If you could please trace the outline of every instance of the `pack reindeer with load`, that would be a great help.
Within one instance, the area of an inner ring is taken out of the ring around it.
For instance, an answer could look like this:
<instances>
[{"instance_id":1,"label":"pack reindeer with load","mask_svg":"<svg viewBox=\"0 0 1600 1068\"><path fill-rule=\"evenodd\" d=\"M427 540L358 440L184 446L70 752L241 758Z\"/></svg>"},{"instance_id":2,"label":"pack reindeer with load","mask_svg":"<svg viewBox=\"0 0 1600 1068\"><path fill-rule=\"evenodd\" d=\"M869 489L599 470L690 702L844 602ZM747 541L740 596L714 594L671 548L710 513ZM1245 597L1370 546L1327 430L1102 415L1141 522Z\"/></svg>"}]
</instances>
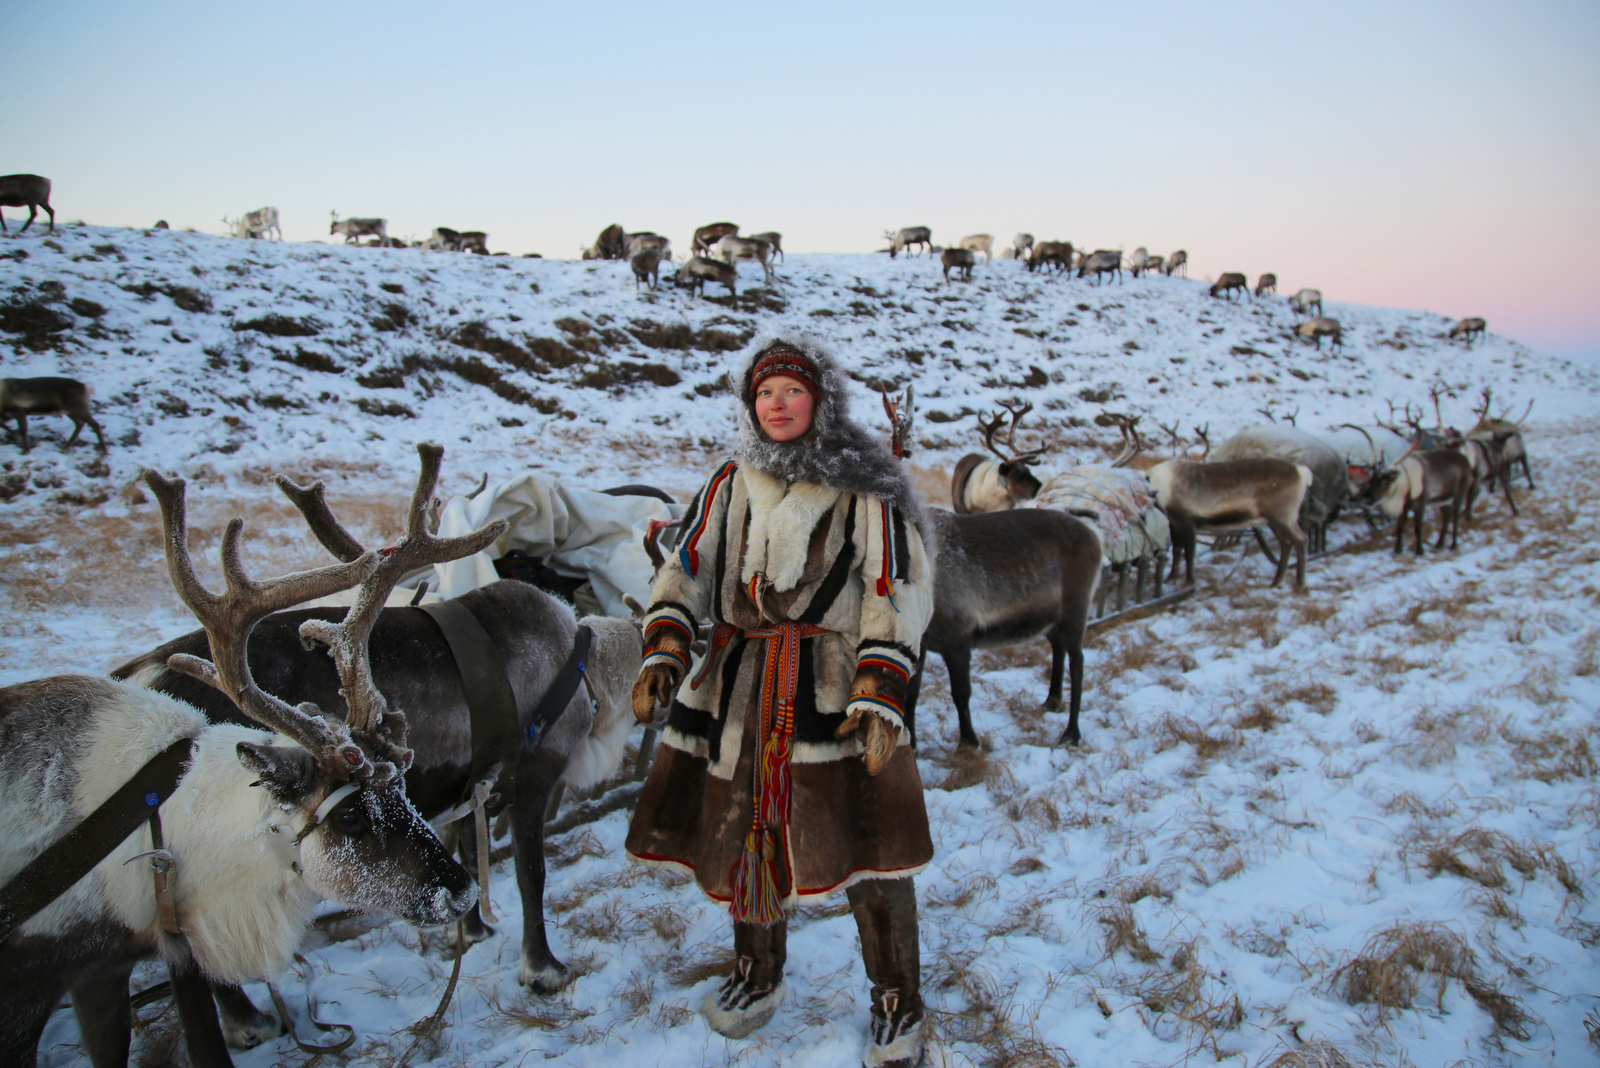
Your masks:
<instances>
[{"instance_id":1,"label":"pack reindeer with load","mask_svg":"<svg viewBox=\"0 0 1600 1068\"><path fill-rule=\"evenodd\" d=\"M563 783L584 788L617 769L631 720L626 696L641 659L637 624L598 616L577 621L570 607L529 584L501 581L425 607L385 607L396 582L407 572L481 551L503 534L503 520L461 538L432 537L425 518L443 450L426 445L403 539L393 549L368 551L333 517L320 485L278 480L320 542L341 562L312 572L255 582L242 570L237 519L223 536L224 594L203 588L189 559L183 482L145 475L160 505L173 584L204 627L125 664L110 678L62 676L0 689L0 786L15 833L0 848L1 986L0 1063L31 1063L40 1032L63 991L70 993L95 1068L126 1064L131 1018L127 979L136 960L154 954L167 960L193 1065L229 1065L226 1045L247 1048L279 1032L280 1021L255 1009L238 985L277 974L299 943L319 896L386 912L427 927L458 921L457 950L490 935L488 902L422 817L452 821L466 865L486 873L487 818L507 814L523 915L522 982L543 994L563 988L572 972L551 953L543 926L544 827L549 798ZM292 607L360 584L350 609Z\"/></svg>"}]
</instances>

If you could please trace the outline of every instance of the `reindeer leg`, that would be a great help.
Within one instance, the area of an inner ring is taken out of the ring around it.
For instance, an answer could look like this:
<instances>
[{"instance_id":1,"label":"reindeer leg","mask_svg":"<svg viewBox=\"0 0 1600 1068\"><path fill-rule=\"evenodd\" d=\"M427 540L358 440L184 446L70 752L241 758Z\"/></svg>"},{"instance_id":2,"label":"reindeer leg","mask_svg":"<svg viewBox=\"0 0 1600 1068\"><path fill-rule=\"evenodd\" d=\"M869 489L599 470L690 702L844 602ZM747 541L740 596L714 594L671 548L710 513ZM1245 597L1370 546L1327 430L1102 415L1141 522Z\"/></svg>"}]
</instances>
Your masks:
<instances>
[{"instance_id":1,"label":"reindeer leg","mask_svg":"<svg viewBox=\"0 0 1600 1068\"><path fill-rule=\"evenodd\" d=\"M1532 478L1527 454L1525 452L1520 458L1521 465L1526 479L1531 490L1536 488Z\"/></svg>"},{"instance_id":2,"label":"reindeer leg","mask_svg":"<svg viewBox=\"0 0 1600 1068\"><path fill-rule=\"evenodd\" d=\"M916 744L915 723L915 714L928 651L924 647L919 654L915 672L908 684L907 691L903 704L902 718L909 736L911 745L914 749Z\"/></svg>"},{"instance_id":3,"label":"reindeer leg","mask_svg":"<svg viewBox=\"0 0 1600 1068\"><path fill-rule=\"evenodd\" d=\"M1127 562L1115 566L1117 577L1116 607L1119 612L1124 609L1126 600L1125 594L1128 571Z\"/></svg>"},{"instance_id":4,"label":"reindeer leg","mask_svg":"<svg viewBox=\"0 0 1600 1068\"><path fill-rule=\"evenodd\" d=\"M572 978L571 970L552 954L546 938L543 903L546 875L544 848L544 814L549 795L559 783L563 759L540 753L524 761L518 775L518 798L512 806L512 832L514 860L523 909L523 945L519 980L540 995L554 994L568 985Z\"/></svg>"},{"instance_id":5,"label":"reindeer leg","mask_svg":"<svg viewBox=\"0 0 1600 1068\"><path fill-rule=\"evenodd\" d=\"M212 983L212 993L218 1008L225 1039L230 1048L241 1050L251 1049L286 1032L286 1026L275 1014L258 1009L239 985Z\"/></svg>"},{"instance_id":6,"label":"reindeer leg","mask_svg":"<svg viewBox=\"0 0 1600 1068\"><path fill-rule=\"evenodd\" d=\"M30 448L27 435L27 418L25 413L18 411L17 416L22 451L25 455L29 452Z\"/></svg>"},{"instance_id":7,"label":"reindeer leg","mask_svg":"<svg viewBox=\"0 0 1600 1068\"><path fill-rule=\"evenodd\" d=\"M128 984L132 969L132 962L103 969L93 968L78 976L69 988L81 1035L80 1046L95 1068L123 1068L127 1063L131 1043L132 1013Z\"/></svg>"},{"instance_id":8,"label":"reindeer leg","mask_svg":"<svg viewBox=\"0 0 1600 1068\"><path fill-rule=\"evenodd\" d=\"M38 1043L65 986L53 965L58 963L45 954L19 948L7 951L7 974L0 973L0 1004L4 1005L4 1016L0 1018L0 1064L30 1067L38 1063ZM125 1051L121 1061L95 1062L95 1068L125 1068L127 1055Z\"/></svg>"},{"instance_id":9,"label":"reindeer leg","mask_svg":"<svg viewBox=\"0 0 1600 1068\"><path fill-rule=\"evenodd\" d=\"M190 1062L196 1068L232 1068L233 1063L221 1029L211 988L184 944L185 960L169 963L169 972Z\"/></svg>"},{"instance_id":10,"label":"reindeer leg","mask_svg":"<svg viewBox=\"0 0 1600 1068\"><path fill-rule=\"evenodd\" d=\"M1068 723L1062 734L1057 740L1056 745L1068 744L1076 748L1081 742L1079 719L1081 710L1083 667L1084 662L1082 642L1086 621L1086 605L1085 610L1076 614L1075 618L1069 620L1059 639L1066 650L1070 675L1070 699ZM1059 657L1056 667L1056 679L1059 686ZM1053 637L1052 643L1053 649L1057 643Z\"/></svg>"},{"instance_id":11,"label":"reindeer leg","mask_svg":"<svg viewBox=\"0 0 1600 1068\"><path fill-rule=\"evenodd\" d=\"M1279 542L1279 552L1274 576L1268 588L1274 588L1280 585L1287 572L1289 560L1289 551L1292 541L1287 527L1274 520L1269 518L1268 524ZM1252 528L1256 533L1258 538L1264 539L1257 528Z\"/></svg>"},{"instance_id":12,"label":"reindeer leg","mask_svg":"<svg viewBox=\"0 0 1600 1068\"><path fill-rule=\"evenodd\" d=\"M963 645L951 650L944 651L943 655L950 681L953 702L957 707L960 739L958 745L976 749L981 747L973 726L970 712L971 682L970 670L972 650L970 645Z\"/></svg>"},{"instance_id":13,"label":"reindeer leg","mask_svg":"<svg viewBox=\"0 0 1600 1068\"><path fill-rule=\"evenodd\" d=\"M1441 503L1438 516L1439 528L1440 526L1438 537L1433 546L1435 552L1441 550L1453 523L1458 523L1460 510L1459 506L1460 496L1458 495L1454 502Z\"/></svg>"},{"instance_id":14,"label":"reindeer leg","mask_svg":"<svg viewBox=\"0 0 1600 1068\"><path fill-rule=\"evenodd\" d=\"M1058 626L1049 631L1046 636L1051 648L1051 663L1048 695L1040 711L1047 712L1058 712L1062 710L1063 704L1062 700L1063 680L1067 649L1064 637Z\"/></svg>"}]
</instances>

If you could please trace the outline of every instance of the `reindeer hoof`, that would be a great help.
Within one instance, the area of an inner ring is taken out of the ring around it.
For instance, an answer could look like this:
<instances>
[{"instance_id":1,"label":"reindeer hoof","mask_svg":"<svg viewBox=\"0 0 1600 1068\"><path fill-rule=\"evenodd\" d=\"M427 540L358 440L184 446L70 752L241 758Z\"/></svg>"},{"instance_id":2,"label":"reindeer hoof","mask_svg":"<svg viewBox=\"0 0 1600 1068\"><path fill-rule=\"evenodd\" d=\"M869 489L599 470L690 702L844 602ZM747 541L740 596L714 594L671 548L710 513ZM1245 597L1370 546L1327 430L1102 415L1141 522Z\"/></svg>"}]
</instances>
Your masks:
<instances>
[{"instance_id":1,"label":"reindeer hoof","mask_svg":"<svg viewBox=\"0 0 1600 1068\"><path fill-rule=\"evenodd\" d=\"M235 1050L250 1050L285 1033L287 1029L274 1013L256 1010L245 1019L229 1019L223 1014L222 1025L225 1042L228 1047Z\"/></svg>"},{"instance_id":2,"label":"reindeer hoof","mask_svg":"<svg viewBox=\"0 0 1600 1068\"><path fill-rule=\"evenodd\" d=\"M550 964L536 968L524 963L521 968L519 979L522 984L529 987L533 992L542 996L548 996L558 993L570 984L574 977L570 969L564 964L553 960Z\"/></svg>"},{"instance_id":3,"label":"reindeer hoof","mask_svg":"<svg viewBox=\"0 0 1600 1068\"><path fill-rule=\"evenodd\" d=\"M1078 748L1081 744L1081 736L1079 732L1071 727L1068 727L1057 740L1056 747L1067 746L1073 748Z\"/></svg>"}]
</instances>

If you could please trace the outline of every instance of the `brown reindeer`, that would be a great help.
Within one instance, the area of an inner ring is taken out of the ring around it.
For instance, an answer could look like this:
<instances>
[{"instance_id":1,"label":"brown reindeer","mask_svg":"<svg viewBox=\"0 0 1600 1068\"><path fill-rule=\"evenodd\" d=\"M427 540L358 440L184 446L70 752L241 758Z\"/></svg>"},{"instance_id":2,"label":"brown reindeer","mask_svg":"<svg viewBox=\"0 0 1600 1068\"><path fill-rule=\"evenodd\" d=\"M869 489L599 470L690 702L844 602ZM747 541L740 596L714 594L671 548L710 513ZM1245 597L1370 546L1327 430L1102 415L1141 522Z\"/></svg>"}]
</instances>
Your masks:
<instances>
[{"instance_id":1,"label":"brown reindeer","mask_svg":"<svg viewBox=\"0 0 1600 1068\"><path fill-rule=\"evenodd\" d=\"M970 283L972 271L975 265L975 253L972 249L958 248L946 248L941 251L941 261L944 280L948 286L950 282L950 273L953 267L961 279Z\"/></svg>"},{"instance_id":2,"label":"brown reindeer","mask_svg":"<svg viewBox=\"0 0 1600 1068\"><path fill-rule=\"evenodd\" d=\"M653 290L657 288L661 258L661 252L655 248L642 248L633 253L630 262L631 269L636 279L636 291L641 283L648 282Z\"/></svg>"},{"instance_id":3,"label":"brown reindeer","mask_svg":"<svg viewBox=\"0 0 1600 1068\"><path fill-rule=\"evenodd\" d=\"M1259 298L1268 292L1277 293L1277 277L1275 273L1262 273L1254 290L1254 296Z\"/></svg>"},{"instance_id":4,"label":"brown reindeer","mask_svg":"<svg viewBox=\"0 0 1600 1068\"><path fill-rule=\"evenodd\" d=\"M1248 292L1248 281L1245 274L1237 272L1224 272L1210 288L1209 293L1212 297L1224 296L1229 297L1232 291L1237 290Z\"/></svg>"},{"instance_id":5,"label":"brown reindeer","mask_svg":"<svg viewBox=\"0 0 1600 1068\"><path fill-rule=\"evenodd\" d=\"M703 256L710 253L718 241L725 236L738 234L740 227L730 222L719 222L696 228L692 239L691 250L692 256Z\"/></svg>"},{"instance_id":6,"label":"brown reindeer","mask_svg":"<svg viewBox=\"0 0 1600 1068\"><path fill-rule=\"evenodd\" d=\"M726 286L731 296L736 297L737 270L732 264L695 255L682 266L674 277L675 285L681 288L689 288L697 295L703 295L704 286L708 282L720 283Z\"/></svg>"},{"instance_id":7,"label":"brown reindeer","mask_svg":"<svg viewBox=\"0 0 1600 1068\"><path fill-rule=\"evenodd\" d=\"M1446 535L1451 535L1451 550L1457 549L1460 521L1474 481L1471 462L1453 447L1410 452L1393 466L1375 477L1368 488L1368 499L1387 515L1398 520L1394 553L1399 554L1403 549L1407 512L1414 514L1415 555L1423 555L1422 530L1427 505L1440 504L1440 532L1434 550L1442 548Z\"/></svg>"},{"instance_id":8,"label":"brown reindeer","mask_svg":"<svg viewBox=\"0 0 1600 1068\"><path fill-rule=\"evenodd\" d=\"M35 219L39 208L43 207L49 217L49 232L53 233L54 223L54 212L49 203L52 187L51 180L40 176L28 174L17 174L0 177L0 207L28 207L31 213L19 232L26 231ZM3 212L0 210L0 232L6 231Z\"/></svg>"},{"instance_id":9,"label":"brown reindeer","mask_svg":"<svg viewBox=\"0 0 1600 1068\"><path fill-rule=\"evenodd\" d=\"M1331 348L1343 349L1342 332L1342 324L1337 320L1319 315L1298 325L1296 329L1297 335L1307 340L1314 340L1320 352L1323 337L1331 338Z\"/></svg>"},{"instance_id":10,"label":"brown reindeer","mask_svg":"<svg viewBox=\"0 0 1600 1068\"><path fill-rule=\"evenodd\" d=\"M1053 267L1058 272L1069 272L1072 268L1074 250L1071 242L1055 241L1044 241L1030 247L1026 263L1030 272L1045 266Z\"/></svg>"},{"instance_id":11,"label":"brown reindeer","mask_svg":"<svg viewBox=\"0 0 1600 1068\"><path fill-rule=\"evenodd\" d=\"M1238 531L1268 525L1277 537L1280 549L1276 572L1270 586L1277 587L1286 574L1291 546L1297 555L1296 588L1304 587L1308 539L1297 521L1302 501L1314 478L1310 468L1281 459L1248 459L1202 463L1173 459L1154 466L1148 474L1160 504L1168 513L1174 548L1172 579L1176 581L1180 558L1184 562L1186 582L1192 586L1197 531Z\"/></svg>"},{"instance_id":12,"label":"brown reindeer","mask_svg":"<svg viewBox=\"0 0 1600 1068\"><path fill-rule=\"evenodd\" d=\"M1187 254L1185 250L1179 249L1166 259L1163 269L1165 276L1170 276L1181 269L1183 276L1187 278Z\"/></svg>"},{"instance_id":13,"label":"brown reindeer","mask_svg":"<svg viewBox=\"0 0 1600 1068\"><path fill-rule=\"evenodd\" d=\"M1482 391L1482 409L1473 409L1478 416L1477 423L1466 433L1468 438L1492 437L1499 443L1505 460L1507 477L1511 467L1520 463L1530 489L1535 488L1529 467L1528 455L1522 432L1522 426L1531 410L1532 400L1516 420L1509 419L1512 408L1508 407L1497 415L1491 415L1490 409L1492 390L1486 386Z\"/></svg>"},{"instance_id":14,"label":"brown reindeer","mask_svg":"<svg viewBox=\"0 0 1600 1068\"><path fill-rule=\"evenodd\" d=\"M1030 402L1017 409L1003 402L1001 406L1011 417L1011 424L1005 440L1006 452L996 446L994 436L1005 421L1005 414L997 412L988 422L980 416L979 429L986 447L998 458L998 462L976 453L967 454L957 464L952 475L952 501L954 510L959 514L994 512L1016 508L1022 502L1035 499L1043 485L1028 467L1042 457L1044 449L1018 452L1014 439L1020 419L1033 409Z\"/></svg>"},{"instance_id":15,"label":"brown reindeer","mask_svg":"<svg viewBox=\"0 0 1600 1068\"><path fill-rule=\"evenodd\" d=\"M63 447L68 449L76 442L85 424L96 433L99 451L106 452L106 445L100 425L90 411L90 390L84 383L65 377L38 377L34 378L0 378L0 427L10 418L16 418L23 454L30 450L27 429L27 415L65 414L74 422L73 432Z\"/></svg>"},{"instance_id":16,"label":"brown reindeer","mask_svg":"<svg viewBox=\"0 0 1600 1068\"><path fill-rule=\"evenodd\" d=\"M1472 339L1476 336L1481 339L1486 334L1486 321L1478 316L1460 319L1450 330L1448 336L1452 340L1461 337L1465 340L1466 345L1470 350Z\"/></svg>"},{"instance_id":17,"label":"brown reindeer","mask_svg":"<svg viewBox=\"0 0 1600 1068\"><path fill-rule=\"evenodd\" d=\"M1046 637L1052 649L1049 691L1043 711L1063 710L1063 667L1070 667L1069 720L1056 744L1078 745L1083 678L1083 639L1101 570L1102 546L1094 528L1076 517L1054 509L1029 509L982 514L955 515L940 511L932 512L940 563L935 584L933 616L923 636L923 658L929 651L941 655L949 672L952 699L957 709L961 747L979 748L970 713L972 650ZM912 726L918 688L924 673L918 668L906 705L905 721Z\"/></svg>"}]
</instances>

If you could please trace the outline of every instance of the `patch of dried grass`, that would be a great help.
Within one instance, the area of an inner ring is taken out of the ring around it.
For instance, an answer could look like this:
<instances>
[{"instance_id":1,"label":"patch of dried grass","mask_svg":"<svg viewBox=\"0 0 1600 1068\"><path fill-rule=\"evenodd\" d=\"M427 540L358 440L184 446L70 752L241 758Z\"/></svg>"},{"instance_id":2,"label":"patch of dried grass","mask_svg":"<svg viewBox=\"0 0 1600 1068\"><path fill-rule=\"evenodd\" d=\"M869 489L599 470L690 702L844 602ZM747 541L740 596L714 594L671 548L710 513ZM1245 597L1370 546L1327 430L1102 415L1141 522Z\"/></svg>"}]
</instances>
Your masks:
<instances>
[{"instance_id":1,"label":"patch of dried grass","mask_svg":"<svg viewBox=\"0 0 1600 1068\"><path fill-rule=\"evenodd\" d=\"M1374 1004L1384 1011L1411 1009L1422 990L1424 976L1434 979L1436 1008L1442 1011L1444 993L1450 979L1460 981L1466 991L1493 1020L1495 1031L1523 1041L1530 1038L1534 1019L1518 998L1491 985L1478 974L1475 957L1463 936L1443 926L1421 921L1400 923L1375 933L1354 957L1334 970L1328 980L1329 988L1352 1004Z\"/></svg>"},{"instance_id":2,"label":"patch of dried grass","mask_svg":"<svg viewBox=\"0 0 1600 1068\"><path fill-rule=\"evenodd\" d=\"M1125 951L1136 961L1147 964L1154 964L1164 960L1163 955L1152 948L1144 931L1137 921L1129 904L1119 901L1097 905L1095 921L1103 927L1102 946L1105 959L1110 959L1120 951Z\"/></svg>"},{"instance_id":3,"label":"patch of dried grass","mask_svg":"<svg viewBox=\"0 0 1600 1068\"><path fill-rule=\"evenodd\" d=\"M1269 1061L1259 1064L1258 1068L1379 1068L1379 1063L1343 1044L1324 1039L1316 1038L1292 1050L1284 1051Z\"/></svg>"},{"instance_id":4,"label":"patch of dried grass","mask_svg":"<svg viewBox=\"0 0 1600 1068\"><path fill-rule=\"evenodd\" d=\"M935 788L947 791L957 791L980 785L999 790L1004 794L1014 793L1015 781L1005 764L993 758L987 750L959 747L949 754L947 772L942 780L935 784Z\"/></svg>"},{"instance_id":5,"label":"patch of dried grass","mask_svg":"<svg viewBox=\"0 0 1600 1068\"><path fill-rule=\"evenodd\" d=\"M1155 723L1148 733L1154 739L1154 751L1160 753L1181 745L1188 745L1194 748L1196 765L1202 765L1214 759L1225 751L1238 745L1241 739L1235 731L1224 730L1214 734L1198 723L1187 718L1168 713Z\"/></svg>"},{"instance_id":6,"label":"patch of dried grass","mask_svg":"<svg viewBox=\"0 0 1600 1068\"><path fill-rule=\"evenodd\" d=\"M1455 814L1458 810L1456 806L1448 802L1431 803L1415 791L1405 791L1395 794L1382 804L1385 815L1404 813L1414 818L1445 819Z\"/></svg>"},{"instance_id":7,"label":"patch of dried grass","mask_svg":"<svg viewBox=\"0 0 1600 1068\"><path fill-rule=\"evenodd\" d=\"M992 974L977 965L975 952L937 955L926 970L929 988L956 992L966 1003L955 1012L928 1011L930 1044L935 1048L951 1042L968 1043L981 1051L983 1068L1075 1068L1076 1063L1065 1050L1047 1043L1039 1036L1035 1019L1017 1020L1020 1014L1014 1006L1015 988L1005 990Z\"/></svg>"},{"instance_id":8,"label":"patch of dried grass","mask_svg":"<svg viewBox=\"0 0 1600 1068\"><path fill-rule=\"evenodd\" d=\"M731 973L735 960L735 955L731 946L719 946L711 948L702 948L698 954L692 957L685 955L674 955L663 961L659 971L676 987L692 986L712 978L724 977Z\"/></svg>"},{"instance_id":9,"label":"patch of dried grass","mask_svg":"<svg viewBox=\"0 0 1600 1068\"><path fill-rule=\"evenodd\" d=\"M1504 868L1508 866L1526 879L1532 879L1542 871L1547 872L1572 896L1584 897L1582 884L1568 863L1549 844L1517 839L1496 830L1473 827L1443 838L1425 834L1419 835L1402 849L1402 856L1408 863L1418 860L1431 878L1447 872L1491 889L1501 889L1507 884Z\"/></svg>"}]
</instances>

